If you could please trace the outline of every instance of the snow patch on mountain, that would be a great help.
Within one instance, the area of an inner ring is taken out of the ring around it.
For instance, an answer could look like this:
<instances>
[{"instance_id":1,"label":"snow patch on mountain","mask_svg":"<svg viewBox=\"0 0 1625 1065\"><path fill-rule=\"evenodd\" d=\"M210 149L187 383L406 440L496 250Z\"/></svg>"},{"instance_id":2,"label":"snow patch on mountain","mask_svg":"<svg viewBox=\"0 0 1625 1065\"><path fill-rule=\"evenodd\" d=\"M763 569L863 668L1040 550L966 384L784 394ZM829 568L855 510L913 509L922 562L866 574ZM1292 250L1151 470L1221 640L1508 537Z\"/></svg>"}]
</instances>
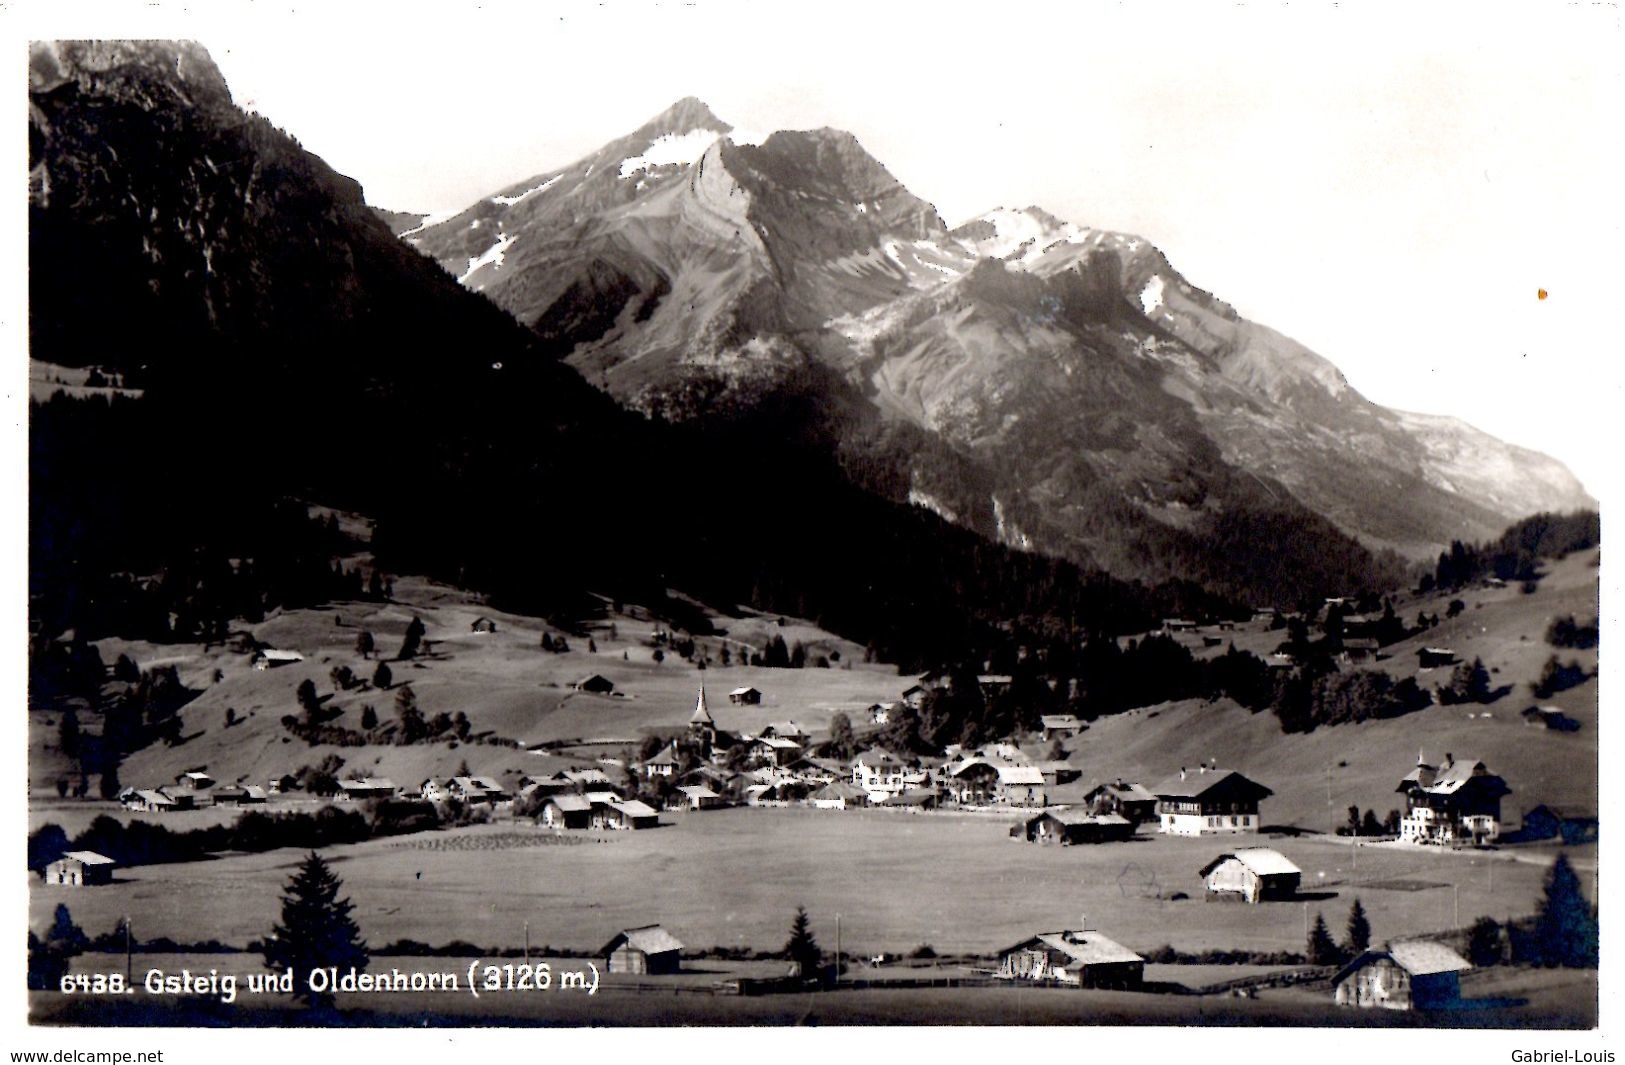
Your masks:
<instances>
[{"instance_id":1,"label":"snow patch on mountain","mask_svg":"<svg viewBox=\"0 0 1625 1065\"><path fill-rule=\"evenodd\" d=\"M666 134L653 139L640 155L626 159L620 164L619 177L626 179L641 171L662 166L689 165L698 160L713 143L724 135L719 131L708 129L696 129L680 134Z\"/></svg>"},{"instance_id":2,"label":"snow patch on mountain","mask_svg":"<svg viewBox=\"0 0 1625 1065\"><path fill-rule=\"evenodd\" d=\"M1153 275L1148 280L1138 296L1144 313L1149 317L1162 307L1165 286L1165 282L1161 275Z\"/></svg>"},{"instance_id":3,"label":"snow patch on mountain","mask_svg":"<svg viewBox=\"0 0 1625 1065\"><path fill-rule=\"evenodd\" d=\"M422 220L418 225L399 234L403 238L408 237L444 223L461 213L467 208L460 208L452 210L437 212L432 212L424 216Z\"/></svg>"},{"instance_id":4,"label":"snow patch on mountain","mask_svg":"<svg viewBox=\"0 0 1625 1065\"><path fill-rule=\"evenodd\" d=\"M541 184L525 191L515 196L505 196L501 195L490 197L490 202L497 205L509 207L531 196L545 191L556 183L563 177L562 173L545 181Z\"/></svg>"},{"instance_id":5,"label":"snow patch on mountain","mask_svg":"<svg viewBox=\"0 0 1625 1065\"><path fill-rule=\"evenodd\" d=\"M499 270L504 260L506 251L515 241L514 237L501 232L499 227L498 239L495 244L479 256L468 259L468 268L458 279L459 283L467 285L469 280L476 271L488 265Z\"/></svg>"}]
</instances>

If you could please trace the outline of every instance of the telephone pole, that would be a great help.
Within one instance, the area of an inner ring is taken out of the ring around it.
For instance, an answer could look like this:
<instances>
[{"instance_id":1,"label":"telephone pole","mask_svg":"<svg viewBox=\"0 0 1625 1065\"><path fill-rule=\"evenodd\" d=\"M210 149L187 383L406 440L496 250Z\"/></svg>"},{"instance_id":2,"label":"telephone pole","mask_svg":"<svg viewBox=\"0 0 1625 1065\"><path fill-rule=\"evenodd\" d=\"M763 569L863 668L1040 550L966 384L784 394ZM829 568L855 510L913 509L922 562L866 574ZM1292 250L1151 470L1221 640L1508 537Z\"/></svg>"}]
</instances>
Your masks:
<instances>
[{"instance_id":1,"label":"telephone pole","mask_svg":"<svg viewBox=\"0 0 1625 1065\"><path fill-rule=\"evenodd\" d=\"M841 927L841 916L838 912L836 915L836 952L835 983L838 987L841 978L842 958Z\"/></svg>"}]
</instances>

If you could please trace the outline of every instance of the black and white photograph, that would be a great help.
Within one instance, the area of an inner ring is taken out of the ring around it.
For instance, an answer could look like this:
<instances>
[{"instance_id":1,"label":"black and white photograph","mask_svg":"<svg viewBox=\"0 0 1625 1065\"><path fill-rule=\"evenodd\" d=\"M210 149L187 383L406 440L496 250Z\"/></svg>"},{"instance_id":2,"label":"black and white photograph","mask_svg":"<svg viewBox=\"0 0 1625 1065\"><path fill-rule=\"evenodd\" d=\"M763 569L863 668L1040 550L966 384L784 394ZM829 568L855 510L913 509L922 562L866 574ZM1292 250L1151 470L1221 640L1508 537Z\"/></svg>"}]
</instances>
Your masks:
<instances>
[{"instance_id":1,"label":"black and white photograph","mask_svg":"<svg viewBox=\"0 0 1625 1065\"><path fill-rule=\"evenodd\" d=\"M840 1029L827 1053L970 1052L1048 1053L1073 1028L1114 1057L1267 1050L1333 1062L1465 1045L1485 1061L1606 1061L1610 953L1602 942L1600 633L1615 597L1600 558L1600 515L1618 451L1625 31L1617 4L1005 4L451 3L427 5L0 4L15 99L8 254L9 681L21 698L12 939L27 955L5 1025L13 1061L283 1060L291 1047L428 1060L522 1029L553 1028L573 1051L773 1053L772 1028Z\"/></svg>"}]
</instances>

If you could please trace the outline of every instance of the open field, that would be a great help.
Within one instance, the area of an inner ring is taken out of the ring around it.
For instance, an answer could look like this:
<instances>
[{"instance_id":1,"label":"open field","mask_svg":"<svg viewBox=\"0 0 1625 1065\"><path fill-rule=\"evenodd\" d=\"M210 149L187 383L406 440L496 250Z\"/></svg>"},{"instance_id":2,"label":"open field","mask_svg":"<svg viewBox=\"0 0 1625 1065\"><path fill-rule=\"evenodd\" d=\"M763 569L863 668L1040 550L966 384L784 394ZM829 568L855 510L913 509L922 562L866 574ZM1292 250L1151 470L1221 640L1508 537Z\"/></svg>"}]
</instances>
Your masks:
<instances>
[{"instance_id":1,"label":"open field","mask_svg":"<svg viewBox=\"0 0 1625 1065\"><path fill-rule=\"evenodd\" d=\"M375 840L325 851L353 901L362 933L375 945L406 937L435 944L461 939L483 947L520 946L526 921L533 944L591 951L620 929L659 921L695 950L715 945L775 949L783 944L796 905L807 905L820 941L833 948L838 913L845 946L855 954L905 953L924 943L943 953L991 953L1039 930L1075 927L1082 918L1131 948L1302 950L1307 919L1321 911L1337 930L1357 895L1370 915L1375 940L1452 928L1460 920L1532 913L1546 870L1540 862L1510 860L1511 852L1454 853L1381 845L1363 847L1309 838L1272 843L1304 869L1308 903L1204 903L1198 868L1227 847L1261 841L1146 838L1120 844L1055 848L1008 840L1009 816L739 808L685 816L675 825L640 832L571 834L593 842L572 846L506 846L478 851L419 848L416 837ZM208 937L239 946L265 934L278 913L278 896L301 855L280 850L195 863L128 868L111 886L79 890L32 885L30 926L43 927L57 902L68 902L78 923L94 936L130 913L140 935L187 941ZM502 836L550 830L503 824L455 830L433 838ZM1439 885L1411 891L1377 886L1397 880ZM1595 861L1577 860L1588 891Z\"/></svg>"}]
</instances>

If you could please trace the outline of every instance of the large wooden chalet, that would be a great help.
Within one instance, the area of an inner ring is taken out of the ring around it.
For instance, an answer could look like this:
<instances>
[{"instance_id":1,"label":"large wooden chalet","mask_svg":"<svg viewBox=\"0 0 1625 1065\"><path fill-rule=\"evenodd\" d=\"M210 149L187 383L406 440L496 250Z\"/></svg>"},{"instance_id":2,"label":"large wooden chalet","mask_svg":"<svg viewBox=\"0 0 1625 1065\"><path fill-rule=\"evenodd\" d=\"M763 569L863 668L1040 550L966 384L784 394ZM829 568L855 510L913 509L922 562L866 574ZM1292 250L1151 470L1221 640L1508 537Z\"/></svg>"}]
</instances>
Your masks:
<instances>
[{"instance_id":1,"label":"large wooden chalet","mask_svg":"<svg viewBox=\"0 0 1625 1065\"><path fill-rule=\"evenodd\" d=\"M1137 988L1143 983L1144 959L1097 931L1067 931L1038 934L1001 952L998 978L1054 982L1092 988Z\"/></svg>"},{"instance_id":2,"label":"large wooden chalet","mask_svg":"<svg viewBox=\"0 0 1625 1065\"><path fill-rule=\"evenodd\" d=\"M1085 809L1072 809L1047 811L1018 823L1011 830L1011 836L1042 844L1053 843L1064 845L1125 841L1133 837L1136 825L1127 818L1114 813L1098 814L1090 813Z\"/></svg>"},{"instance_id":3,"label":"large wooden chalet","mask_svg":"<svg viewBox=\"0 0 1625 1065\"><path fill-rule=\"evenodd\" d=\"M1451 948L1433 942L1416 941L1397 943L1384 950L1367 950L1344 967L1334 978L1335 1000L1338 1005L1404 1010L1446 1008L1460 1000L1459 973L1473 967Z\"/></svg>"},{"instance_id":4,"label":"large wooden chalet","mask_svg":"<svg viewBox=\"0 0 1625 1065\"><path fill-rule=\"evenodd\" d=\"M1137 782L1127 782L1120 778L1097 785L1086 794L1083 801L1087 807L1097 812L1120 814L1137 824L1152 820L1156 815L1157 796Z\"/></svg>"},{"instance_id":5,"label":"large wooden chalet","mask_svg":"<svg viewBox=\"0 0 1625 1065\"><path fill-rule=\"evenodd\" d=\"M1401 781L1396 791L1405 795L1406 808L1401 823L1400 839L1411 842L1447 845L1484 843L1495 840L1500 834L1500 801L1512 791L1501 777L1489 773L1483 762L1472 760L1457 760L1448 752L1439 767L1430 766L1420 752L1417 766Z\"/></svg>"},{"instance_id":6,"label":"large wooden chalet","mask_svg":"<svg viewBox=\"0 0 1625 1065\"><path fill-rule=\"evenodd\" d=\"M1204 766L1194 771L1181 770L1179 775L1151 789L1156 796L1160 831L1166 834L1192 836L1258 832L1261 824L1259 802L1273 794L1271 790L1236 771Z\"/></svg>"}]
</instances>

